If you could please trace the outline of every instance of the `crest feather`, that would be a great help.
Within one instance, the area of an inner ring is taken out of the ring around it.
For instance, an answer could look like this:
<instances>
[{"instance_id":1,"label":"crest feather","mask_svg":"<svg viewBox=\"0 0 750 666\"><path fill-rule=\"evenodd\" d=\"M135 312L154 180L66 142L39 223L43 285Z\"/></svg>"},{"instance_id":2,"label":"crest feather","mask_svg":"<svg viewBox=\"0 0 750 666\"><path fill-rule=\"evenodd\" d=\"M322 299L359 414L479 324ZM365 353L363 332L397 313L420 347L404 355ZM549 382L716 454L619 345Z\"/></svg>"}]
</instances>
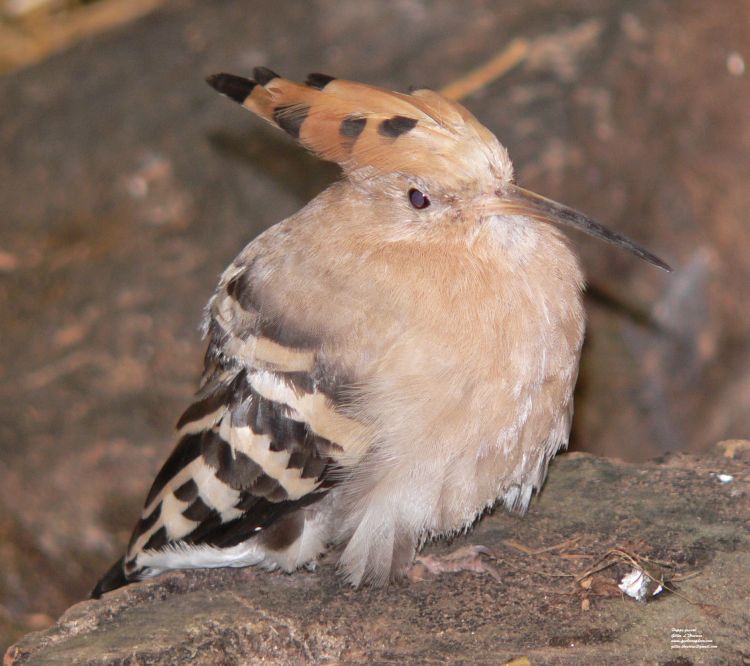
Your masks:
<instances>
[{"instance_id":1,"label":"crest feather","mask_svg":"<svg viewBox=\"0 0 750 666\"><path fill-rule=\"evenodd\" d=\"M349 173L366 166L384 172L418 173L425 176L467 173L467 178L476 178L476 168L491 168L504 151L492 133L481 125L467 109L431 90L420 89L407 94L316 73L308 75L305 85L290 81L265 68L255 68L253 80L226 74L218 74L208 78L209 84L272 124L282 129L305 147L324 159L337 162Z\"/></svg>"}]
</instances>

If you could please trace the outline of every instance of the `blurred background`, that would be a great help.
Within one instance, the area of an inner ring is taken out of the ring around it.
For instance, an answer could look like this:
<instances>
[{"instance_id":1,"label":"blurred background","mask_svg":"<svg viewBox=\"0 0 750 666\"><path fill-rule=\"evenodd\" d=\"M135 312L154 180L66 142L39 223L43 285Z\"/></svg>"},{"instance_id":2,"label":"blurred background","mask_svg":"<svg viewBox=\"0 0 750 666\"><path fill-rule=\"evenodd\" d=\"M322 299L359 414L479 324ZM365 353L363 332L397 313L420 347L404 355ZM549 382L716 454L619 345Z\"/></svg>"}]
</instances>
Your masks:
<instances>
[{"instance_id":1,"label":"blurred background","mask_svg":"<svg viewBox=\"0 0 750 666\"><path fill-rule=\"evenodd\" d=\"M203 81L216 70L248 75L254 65L265 65L299 81L311 70L403 90L413 84L441 89L480 68L479 84L463 101L508 147L522 185L580 209L646 245L676 267L668 276L623 252L576 235L590 284L587 300L589 323L577 396L572 448L637 461L675 451L702 452L721 439L750 437L750 186L750 77L750 4L743 0L670 2L659 0L559 0L432 2L426 0L278 2L215 0L0 0L0 647L29 630L45 628L66 606L85 597L98 576L121 554L153 476L172 447L171 428L197 386L203 350L197 326L221 270L257 233L292 213L337 177L337 168L315 161L282 135L218 96ZM509 61L497 60L513 44L522 46Z\"/></svg>"}]
</instances>

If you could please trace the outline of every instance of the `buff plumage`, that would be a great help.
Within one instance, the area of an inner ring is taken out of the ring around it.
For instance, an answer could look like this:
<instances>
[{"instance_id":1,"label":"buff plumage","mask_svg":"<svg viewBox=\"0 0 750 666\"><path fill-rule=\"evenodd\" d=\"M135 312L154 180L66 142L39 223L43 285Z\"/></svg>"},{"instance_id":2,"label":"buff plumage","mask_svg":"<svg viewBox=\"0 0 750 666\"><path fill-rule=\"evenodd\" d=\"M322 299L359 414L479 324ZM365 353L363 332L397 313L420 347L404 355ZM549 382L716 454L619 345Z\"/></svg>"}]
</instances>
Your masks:
<instances>
[{"instance_id":1,"label":"buff plumage","mask_svg":"<svg viewBox=\"0 0 750 666\"><path fill-rule=\"evenodd\" d=\"M178 443L154 482L124 557L98 583L94 595L173 568L254 565L291 571L314 562L327 549L337 550L340 571L351 584L381 584L404 573L425 540L465 529L499 500L511 511L523 511L544 480L550 459L567 441L584 327L583 278L575 255L558 225L572 226L622 246L664 269L665 264L642 248L575 211L516 186L507 150L464 107L428 89L402 94L314 73L303 86L258 67L253 80L226 74L209 77L211 86L282 130L320 157L340 163L345 176L298 212L253 240L225 271L207 309L205 331L209 341L199 395L178 421Z\"/></svg>"}]
</instances>

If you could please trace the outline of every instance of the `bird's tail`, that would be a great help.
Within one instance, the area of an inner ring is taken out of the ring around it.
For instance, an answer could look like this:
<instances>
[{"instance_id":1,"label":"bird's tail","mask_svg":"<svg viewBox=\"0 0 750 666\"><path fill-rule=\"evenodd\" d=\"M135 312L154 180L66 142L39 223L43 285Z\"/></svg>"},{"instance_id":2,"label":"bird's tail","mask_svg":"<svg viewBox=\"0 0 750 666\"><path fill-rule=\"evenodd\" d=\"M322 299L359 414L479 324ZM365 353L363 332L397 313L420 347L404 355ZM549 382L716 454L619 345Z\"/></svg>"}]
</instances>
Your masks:
<instances>
[{"instance_id":1,"label":"bird's tail","mask_svg":"<svg viewBox=\"0 0 750 666\"><path fill-rule=\"evenodd\" d=\"M131 581L126 578L123 567L124 563L124 558L120 558L107 572L99 581L91 592L91 598L98 599L105 593L112 591L124 586L128 585Z\"/></svg>"}]
</instances>

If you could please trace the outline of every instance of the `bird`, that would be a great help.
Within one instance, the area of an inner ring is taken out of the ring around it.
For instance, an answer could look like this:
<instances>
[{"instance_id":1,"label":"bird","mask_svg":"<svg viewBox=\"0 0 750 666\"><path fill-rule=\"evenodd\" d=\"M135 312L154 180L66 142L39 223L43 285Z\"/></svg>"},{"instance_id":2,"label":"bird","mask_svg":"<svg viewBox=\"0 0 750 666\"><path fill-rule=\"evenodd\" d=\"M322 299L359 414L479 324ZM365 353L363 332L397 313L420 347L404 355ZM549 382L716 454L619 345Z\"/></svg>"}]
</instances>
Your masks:
<instances>
[{"instance_id":1,"label":"bird","mask_svg":"<svg viewBox=\"0 0 750 666\"><path fill-rule=\"evenodd\" d=\"M404 576L425 542L466 531L495 504L522 514L544 482L550 460L568 441L585 324L582 267L564 228L577 229L625 249L667 272L670 266L643 247L577 211L518 186L507 148L462 105L426 87L403 93L316 73L299 84L258 66L250 78L220 72L207 78L209 86L283 131L311 153L340 165L342 176L299 211L251 240L224 272L206 308L202 331L208 340L200 389L177 423L177 444L153 482L125 553L97 583L92 597L172 569L251 566L287 572L314 565L325 552L335 553L339 573L348 584L381 586Z\"/></svg>"}]
</instances>

